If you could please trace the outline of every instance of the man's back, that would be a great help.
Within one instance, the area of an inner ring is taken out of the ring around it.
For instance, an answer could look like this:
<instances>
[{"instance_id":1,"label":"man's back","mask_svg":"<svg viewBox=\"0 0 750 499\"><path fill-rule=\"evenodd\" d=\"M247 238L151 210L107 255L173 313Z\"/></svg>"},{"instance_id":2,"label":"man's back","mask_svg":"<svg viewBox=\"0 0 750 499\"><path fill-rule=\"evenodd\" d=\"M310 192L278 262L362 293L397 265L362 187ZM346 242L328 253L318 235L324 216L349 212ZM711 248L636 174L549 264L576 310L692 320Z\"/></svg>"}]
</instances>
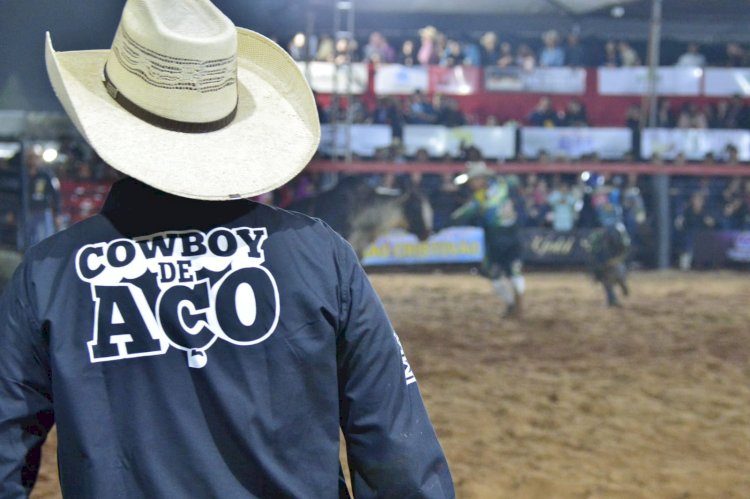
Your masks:
<instances>
[{"instance_id":1,"label":"man's back","mask_svg":"<svg viewBox=\"0 0 750 499\"><path fill-rule=\"evenodd\" d=\"M150 497L339 497L339 424L347 437L356 496L451 497L453 492L447 465L423 407L415 380L381 305L348 245L320 221L246 201L210 202L174 197L129 179L116 184L102 213L32 248L12 284L1 311L9 319L0 336L7 347L0 357L0 429L24 418L37 430L13 434L0 451L0 463L10 463L38 443L52 411L57 424L61 481L64 495L77 498ZM0 465L2 497L22 496L16 468Z\"/></svg>"}]
</instances>

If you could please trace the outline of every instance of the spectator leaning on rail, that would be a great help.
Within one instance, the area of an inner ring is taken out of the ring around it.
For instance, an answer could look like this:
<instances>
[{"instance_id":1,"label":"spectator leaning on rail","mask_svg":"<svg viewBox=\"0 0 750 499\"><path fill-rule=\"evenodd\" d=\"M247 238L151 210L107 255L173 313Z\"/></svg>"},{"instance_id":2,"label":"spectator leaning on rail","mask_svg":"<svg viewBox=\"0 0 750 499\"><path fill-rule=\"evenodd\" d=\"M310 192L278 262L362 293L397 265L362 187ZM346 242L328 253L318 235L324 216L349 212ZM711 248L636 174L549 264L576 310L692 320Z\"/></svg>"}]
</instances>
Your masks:
<instances>
[{"instance_id":1,"label":"spectator leaning on rail","mask_svg":"<svg viewBox=\"0 0 750 499\"><path fill-rule=\"evenodd\" d=\"M128 0L111 50L56 53L47 37L47 67L54 90L79 131L106 162L130 177L115 183L102 213L31 247L0 304L0 498L26 498L35 480L40 448L53 421L57 424L61 483L65 498L339 497L346 494L339 462L339 427L346 440L355 497L454 497L452 480L404 352L380 302L349 245L320 221L242 199L274 189L295 177L316 151L320 134L312 93L297 65L276 43L254 32L238 28L207 0L184 0L179 10L169 0Z\"/></svg>"},{"instance_id":2,"label":"spectator leaning on rail","mask_svg":"<svg viewBox=\"0 0 750 499\"><path fill-rule=\"evenodd\" d=\"M687 51L679 57L676 66L687 67L702 67L706 66L706 59L704 55L700 53L698 44L694 43L690 43L687 48Z\"/></svg>"}]
</instances>

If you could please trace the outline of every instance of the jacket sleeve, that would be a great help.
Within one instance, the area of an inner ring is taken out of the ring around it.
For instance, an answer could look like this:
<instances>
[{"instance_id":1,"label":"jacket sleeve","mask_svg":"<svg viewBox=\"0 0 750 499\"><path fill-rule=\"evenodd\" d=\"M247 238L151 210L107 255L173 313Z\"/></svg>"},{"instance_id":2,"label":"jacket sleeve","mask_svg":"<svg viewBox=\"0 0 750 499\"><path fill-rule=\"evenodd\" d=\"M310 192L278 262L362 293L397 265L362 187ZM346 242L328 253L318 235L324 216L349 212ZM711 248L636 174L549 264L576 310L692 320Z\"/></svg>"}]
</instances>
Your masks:
<instances>
[{"instance_id":1,"label":"jacket sleeve","mask_svg":"<svg viewBox=\"0 0 750 499\"><path fill-rule=\"evenodd\" d=\"M24 283L25 263L16 270L11 283L0 301L0 498L26 498L36 481L41 455L41 447L53 423L51 386L48 356L48 345L43 335L42 329L30 312Z\"/></svg>"},{"instance_id":2,"label":"jacket sleeve","mask_svg":"<svg viewBox=\"0 0 750 499\"><path fill-rule=\"evenodd\" d=\"M354 498L453 498L455 494L447 462L432 426L422 400L415 377L381 303L350 247L345 245L340 263L342 315L337 341L337 356L339 377L340 423L346 442Z\"/></svg>"},{"instance_id":3,"label":"jacket sleeve","mask_svg":"<svg viewBox=\"0 0 750 499\"><path fill-rule=\"evenodd\" d=\"M451 225L459 225L472 224L479 213L481 207L479 202L475 199L471 199L454 211L450 216L450 221Z\"/></svg>"}]
</instances>

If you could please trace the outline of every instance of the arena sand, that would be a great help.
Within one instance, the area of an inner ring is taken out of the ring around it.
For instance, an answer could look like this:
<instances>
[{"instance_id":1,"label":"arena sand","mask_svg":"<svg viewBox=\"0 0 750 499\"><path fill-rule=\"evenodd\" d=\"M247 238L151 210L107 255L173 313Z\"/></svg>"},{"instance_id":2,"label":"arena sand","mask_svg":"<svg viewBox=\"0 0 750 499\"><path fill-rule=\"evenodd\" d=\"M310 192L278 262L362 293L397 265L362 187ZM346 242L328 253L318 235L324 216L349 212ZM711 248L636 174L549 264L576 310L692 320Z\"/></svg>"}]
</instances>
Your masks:
<instances>
[{"instance_id":1,"label":"arena sand","mask_svg":"<svg viewBox=\"0 0 750 499\"><path fill-rule=\"evenodd\" d=\"M502 308L487 281L471 275L374 274L372 278L400 335L452 468L459 498L750 498L750 273L639 273L632 277L632 293L622 309L607 309L600 289L582 274L529 274L524 321L501 319ZM59 498L54 455L54 433L46 444L43 469L33 498Z\"/></svg>"}]
</instances>

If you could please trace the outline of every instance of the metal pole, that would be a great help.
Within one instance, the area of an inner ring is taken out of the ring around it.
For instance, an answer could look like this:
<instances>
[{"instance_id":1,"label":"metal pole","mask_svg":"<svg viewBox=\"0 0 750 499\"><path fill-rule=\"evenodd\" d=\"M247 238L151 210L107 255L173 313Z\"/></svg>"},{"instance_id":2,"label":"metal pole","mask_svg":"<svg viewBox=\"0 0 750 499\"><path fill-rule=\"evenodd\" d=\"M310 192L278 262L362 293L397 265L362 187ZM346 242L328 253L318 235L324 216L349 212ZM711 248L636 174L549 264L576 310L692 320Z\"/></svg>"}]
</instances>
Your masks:
<instances>
[{"instance_id":1,"label":"metal pole","mask_svg":"<svg viewBox=\"0 0 750 499\"><path fill-rule=\"evenodd\" d=\"M664 174L657 174L652 177L652 185L655 196L657 249L656 261L658 269L665 269L670 267L671 248L671 232L672 226L670 212L669 187L669 176ZM662 15L662 0L652 0L652 13L649 40L648 66L649 113L648 128L657 128L657 114L658 110L657 93L658 69L659 65Z\"/></svg>"},{"instance_id":2,"label":"metal pole","mask_svg":"<svg viewBox=\"0 0 750 499\"><path fill-rule=\"evenodd\" d=\"M26 251L30 245L30 200L31 196L30 181L28 170L28 165L26 160L28 152L32 148L30 140L26 136L26 131L20 141L21 147L18 153L20 156L19 168L20 182L20 199L19 216L16 222L17 226L17 231L20 231L20 235L17 239L20 251Z\"/></svg>"},{"instance_id":3,"label":"metal pole","mask_svg":"<svg viewBox=\"0 0 750 499\"><path fill-rule=\"evenodd\" d=\"M352 89L353 81L353 65L355 34L354 15L354 0L351 0L347 15L347 30L349 34L349 40L347 53L348 61L346 79L347 113L346 114L345 159L347 163L351 163L353 158L352 151L352 141L351 132L353 117L353 93Z\"/></svg>"}]
</instances>

